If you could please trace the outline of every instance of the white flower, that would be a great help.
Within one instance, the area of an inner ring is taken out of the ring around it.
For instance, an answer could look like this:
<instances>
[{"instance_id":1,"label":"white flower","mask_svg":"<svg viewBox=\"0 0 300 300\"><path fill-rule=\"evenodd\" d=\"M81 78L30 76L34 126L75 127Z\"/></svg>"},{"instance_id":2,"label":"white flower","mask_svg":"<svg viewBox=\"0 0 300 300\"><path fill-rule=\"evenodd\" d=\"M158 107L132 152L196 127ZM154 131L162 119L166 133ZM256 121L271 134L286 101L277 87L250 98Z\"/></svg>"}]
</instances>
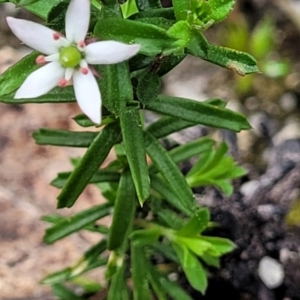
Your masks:
<instances>
[{"instance_id":1,"label":"white flower","mask_svg":"<svg viewBox=\"0 0 300 300\"><path fill-rule=\"evenodd\" d=\"M66 37L42 25L29 21L7 17L7 23L15 35L23 42L30 47L46 55L42 55L38 56L36 62L40 64L48 63L42 67L30 74L15 94L15 99L26 98L34 98L45 94L58 85L62 87L66 86L67 82L72 78L76 99L81 109L95 124L101 124L101 94L97 83L89 64L113 64L121 62L128 59L136 54L140 48L139 44L129 45L114 41L106 41L96 42L86 45L85 38L88 30L90 15L90 0L71 0L66 15L65 26Z\"/></svg>"}]
</instances>

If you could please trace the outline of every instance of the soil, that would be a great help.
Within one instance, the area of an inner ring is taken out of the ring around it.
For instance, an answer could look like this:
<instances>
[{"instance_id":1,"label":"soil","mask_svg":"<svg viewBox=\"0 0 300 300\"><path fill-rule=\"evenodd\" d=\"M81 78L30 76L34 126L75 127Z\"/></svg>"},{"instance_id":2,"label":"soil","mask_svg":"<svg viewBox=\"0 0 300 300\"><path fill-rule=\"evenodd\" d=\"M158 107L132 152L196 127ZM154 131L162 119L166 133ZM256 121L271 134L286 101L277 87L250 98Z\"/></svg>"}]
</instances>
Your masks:
<instances>
[{"instance_id":1,"label":"soil","mask_svg":"<svg viewBox=\"0 0 300 300\"><path fill-rule=\"evenodd\" d=\"M275 55L290 60L292 69L285 78L273 80L258 75L254 82L254 88L245 95L239 95L235 89L236 78L230 72L201 61L189 58L164 79L163 92L200 100L213 96L229 100L229 107L248 115L253 127L250 131L238 133L223 131L218 134L210 130L199 127L171 136L175 142L180 143L210 133L217 139L225 139L230 147L231 154L248 170L248 174L235 182L235 193L230 197L225 197L215 188L194 189L198 203L210 208L213 220L220 225L209 234L230 238L237 244L236 250L223 258L221 269L209 269L209 286L205 297L191 290L192 299L221 300L295 300L300 299L300 218L292 218L293 209L300 200L300 65L298 41L300 36L300 29L295 22L294 15L281 8L281 1L245 1L239 1L239 13L244 13L252 27L264 16L270 14L275 18L277 35L279 39ZM42 277L74 262L96 239L96 235L84 233L73 235L51 246L43 244L42 239L46 224L40 220L41 216L55 212L58 190L48 185L57 173L71 169L70 158L80 156L84 150L79 149L37 146L30 135L41 127L76 130L81 130L70 117L80 112L76 104L10 105L0 104L0 153L0 300L50 300L54 299L48 287L38 284ZM0 73L28 52L10 33L4 21L4 14L32 18L21 10L16 11L10 6L0 4ZM266 256L273 258L284 268L284 279L278 288L268 288L258 274L259 261ZM103 201L97 188L89 186L73 208L61 213L70 214ZM217 27L207 31L213 41L217 36ZM103 273L97 270L90 277L103 280ZM292 5L297 5L291 0L285 0ZM183 278L182 286L187 286Z\"/></svg>"}]
</instances>

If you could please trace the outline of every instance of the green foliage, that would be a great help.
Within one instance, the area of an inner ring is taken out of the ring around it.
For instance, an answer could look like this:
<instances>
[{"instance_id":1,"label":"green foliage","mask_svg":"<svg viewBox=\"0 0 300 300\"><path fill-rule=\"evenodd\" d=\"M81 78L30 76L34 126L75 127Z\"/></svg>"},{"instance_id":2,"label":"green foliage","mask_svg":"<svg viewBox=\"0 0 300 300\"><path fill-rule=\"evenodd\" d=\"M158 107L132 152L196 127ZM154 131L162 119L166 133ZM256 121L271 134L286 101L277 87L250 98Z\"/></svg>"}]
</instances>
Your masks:
<instances>
[{"instance_id":1,"label":"green foliage","mask_svg":"<svg viewBox=\"0 0 300 300\"><path fill-rule=\"evenodd\" d=\"M231 156L226 155L228 148L226 144L222 143L217 150L210 149L206 151L201 154L199 160L195 164L186 177L188 184L192 187L208 185L213 185L220 188L227 196L231 195L233 191L233 187L229 182L229 180L240 177L246 174L245 169L236 165L236 164Z\"/></svg>"},{"instance_id":2,"label":"green foliage","mask_svg":"<svg viewBox=\"0 0 300 300\"><path fill-rule=\"evenodd\" d=\"M97 80L102 96L102 124L89 131L94 124L85 115L78 115L73 120L86 131L72 131L42 128L33 134L36 144L88 148L82 158L73 160L74 170L61 173L50 183L61 190L58 196L58 208L72 207L88 184L97 184L107 201L67 217L54 214L42 218L50 224L43 239L48 245L83 229L101 235L101 240L89 249L72 265L47 276L41 283L52 285L53 293L60 299L86 299L85 294L102 290L100 286L80 276L96 267L105 267L108 285L107 300L158 299L192 300L190 296L180 282L169 278L170 273L176 273L178 277L185 276L192 288L204 294L209 283L206 266L219 267L221 256L233 250L235 245L227 239L207 236L207 228L210 221L209 209L197 205L191 187L212 185L218 187L228 196L233 190L230 181L245 174L245 170L237 165L228 153L225 142L215 149L215 141L208 137L200 138L167 150L159 140L173 133L192 126L201 125L232 130L236 132L250 128L247 118L226 108L226 102L215 98L202 102L160 94L161 77L173 69L189 54L233 71L242 76L259 71L255 59L247 53L210 44L202 32L212 24L224 20L233 8L235 0L173 0L173 8L162 8L158 0L130 0L121 5L116 0L92 1L90 35L101 40L113 40L131 44L136 43L141 45L140 53L128 61L112 65L95 65L95 70L101 75ZM37 68L35 61L38 53L33 52L5 72L0 78L0 101L11 104L32 103L50 103L75 102L73 87L57 88L38 98L14 99L14 94L28 75ZM64 29L64 17L69 1L22 0L17 2L31 12L41 17L56 30ZM268 31L266 26L263 31L256 33L257 44L253 44L254 53L261 55L261 46ZM200 157L185 177L177 165L196 157ZM159 113L158 120L149 124L143 124L143 109ZM102 165L111 150L117 155L104 169ZM78 294L69 289L69 284L81 286L85 292ZM111 226L98 225L108 215L112 220ZM152 259L159 256L159 260Z\"/></svg>"}]
</instances>

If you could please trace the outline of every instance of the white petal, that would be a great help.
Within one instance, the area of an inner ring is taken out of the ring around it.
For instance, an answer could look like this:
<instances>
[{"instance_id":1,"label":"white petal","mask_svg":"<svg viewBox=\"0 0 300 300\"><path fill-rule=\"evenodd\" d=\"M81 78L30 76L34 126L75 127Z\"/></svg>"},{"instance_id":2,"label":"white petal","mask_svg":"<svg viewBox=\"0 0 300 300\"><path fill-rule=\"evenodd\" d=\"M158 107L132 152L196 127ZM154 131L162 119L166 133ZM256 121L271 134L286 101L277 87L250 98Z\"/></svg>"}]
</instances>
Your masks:
<instances>
[{"instance_id":1,"label":"white petal","mask_svg":"<svg viewBox=\"0 0 300 300\"><path fill-rule=\"evenodd\" d=\"M68 8L66 14L66 36L69 41L77 43L85 40L86 35L88 30L90 15L90 0L71 0Z\"/></svg>"},{"instance_id":2,"label":"white petal","mask_svg":"<svg viewBox=\"0 0 300 300\"><path fill-rule=\"evenodd\" d=\"M6 17L8 25L14 34L24 43L28 46L44 54L50 55L56 53L58 48L59 42L54 40L53 36L56 32L42 25L29 21L20 19L16 19L11 17ZM61 39L65 39L62 36Z\"/></svg>"},{"instance_id":3,"label":"white petal","mask_svg":"<svg viewBox=\"0 0 300 300\"><path fill-rule=\"evenodd\" d=\"M78 103L83 113L87 115L94 123L99 124L101 123L101 96L99 88L95 78L90 70L87 74L83 74L79 71L75 71L73 78L73 82L75 94Z\"/></svg>"},{"instance_id":4,"label":"white petal","mask_svg":"<svg viewBox=\"0 0 300 300\"><path fill-rule=\"evenodd\" d=\"M21 86L17 91L14 98L16 99L27 98L33 98L38 97L48 92L57 85L59 81L64 75L64 70L58 62L51 62L40 68L29 75Z\"/></svg>"},{"instance_id":5,"label":"white petal","mask_svg":"<svg viewBox=\"0 0 300 300\"><path fill-rule=\"evenodd\" d=\"M113 64L121 62L128 59L138 53L140 46L139 44L130 45L114 41L102 41L100 42L92 43L86 46L85 51L85 57L86 61L90 64Z\"/></svg>"}]
</instances>

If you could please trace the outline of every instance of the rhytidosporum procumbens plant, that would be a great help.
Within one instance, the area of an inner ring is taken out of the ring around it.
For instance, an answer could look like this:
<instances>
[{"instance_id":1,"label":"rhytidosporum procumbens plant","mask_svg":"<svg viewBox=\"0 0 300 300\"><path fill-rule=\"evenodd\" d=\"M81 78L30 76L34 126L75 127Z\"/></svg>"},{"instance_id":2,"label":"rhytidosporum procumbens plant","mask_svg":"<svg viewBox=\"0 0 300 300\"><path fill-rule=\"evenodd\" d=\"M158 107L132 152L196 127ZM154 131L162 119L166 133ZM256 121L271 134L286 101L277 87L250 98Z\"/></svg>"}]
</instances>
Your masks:
<instances>
[{"instance_id":1,"label":"rhytidosporum procumbens plant","mask_svg":"<svg viewBox=\"0 0 300 300\"><path fill-rule=\"evenodd\" d=\"M100 286L82 279L82 274L96 267L106 266L107 286L107 299L132 299L143 300L156 298L161 299L192 299L170 274L185 275L190 285L196 290L204 293L207 287L207 275L206 266L218 267L222 255L234 250L234 244L228 239L208 236L207 229L210 223L209 209L199 207L194 199L191 187L202 185L214 185L229 195L233 191L229 180L244 175L244 170L236 165L232 158L226 154L228 148L223 142L218 148L210 138L201 138L167 151L159 140L176 131L199 124L228 130L239 131L250 127L245 117L225 108L226 103L219 99L212 99L202 102L160 94L161 77L175 67L189 54L211 62L243 75L258 71L255 60L247 54L209 44L202 32L211 25L226 18L234 6L234 0L173 0L173 7L163 9L159 0L130 0L121 5L117 0L73 0L69 1L53 0L27 1L10 1L24 6L27 10L43 18L50 29L27 21L7 17L8 26L19 39L36 50L5 72L0 79L0 98L2 102L15 104L28 103L45 103L78 102L85 115L78 115L73 120L86 129L99 123L98 131L74 132L59 130L41 129L32 135L38 144L88 148L82 159L74 160L74 171L58 174L51 184L62 189L58 196L58 208L72 207L88 183L97 184L108 201L67 218L57 215L50 215L43 218L52 225L47 230L44 239L46 243L52 243L80 230L86 230L99 233L99 243L90 248L74 265L46 277L42 282L52 285L55 294L62 299L86 299L65 288L64 284L69 281L83 286L87 293L94 293ZM176 165L198 155L199 160L185 178ZM141 116L147 110L159 113L159 120L145 126ZM95 225L98 220L112 214L112 224L110 228ZM117 157L105 168L100 167L113 147ZM72 77L73 86L66 86ZM147 164L146 154L152 162Z\"/></svg>"}]
</instances>

